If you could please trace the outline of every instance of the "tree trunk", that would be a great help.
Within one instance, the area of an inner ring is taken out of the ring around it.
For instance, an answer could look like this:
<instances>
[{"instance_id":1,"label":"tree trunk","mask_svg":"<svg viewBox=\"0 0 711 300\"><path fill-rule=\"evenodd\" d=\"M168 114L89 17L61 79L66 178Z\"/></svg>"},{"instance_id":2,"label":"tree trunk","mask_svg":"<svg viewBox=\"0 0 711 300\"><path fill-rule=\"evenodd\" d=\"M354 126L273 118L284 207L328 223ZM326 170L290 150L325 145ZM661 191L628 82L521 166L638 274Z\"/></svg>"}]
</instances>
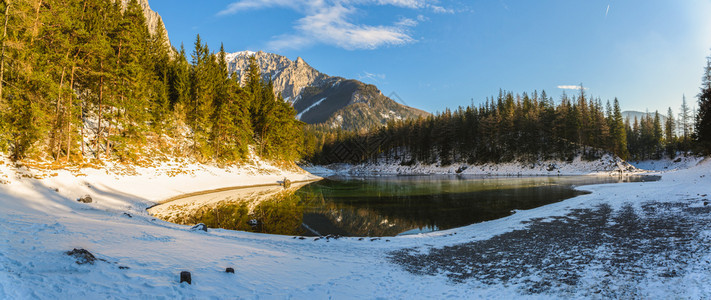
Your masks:
<instances>
[{"instance_id":1,"label":"tree trunk","mask_svg":"<svg viewBox=\"0 0 711 300\"><path fill-rule=\"evenodd\" d=\"M5 10L4 17L5 17L4 21L2 41L2 52L0 56L0 105L2 102L3 97L4 75L4 71L5 53L6 45L5 40L7 37L7 31L11 2L10 0L6 0L7 5Z\"/></svg>"},{"instance_id":2,"label":"tree trunk","mask_svg":"<svg viewBox=\"0 0 711 300\"><path fill-rule=\"evenodd\" d=\"M72 110L74 87L74 79L76 66L73 62L70 78L70 87L71 93L69 97L67 108L68 115L67 120L67 148L66 157L68 163L70 159L71 141L71 126L73 114L72 115Z\"/></svg>"},{"instance_id":3,"label":"tree trunk","mask_svg":"<svg viewBox=\"0 0 711 300\"><path fill-rule=\"evenodd\" d=\"M107 121L108 123L107 135L105 149L105 154L108 159L110 151L109 149L110 145L110 143L109 145L111 130L111 125L110 121ZM113 108L110 108L111 112L113 112Z\"/></svg>"},{"instance_id":4,"label":"tree trunk","mask_svg":"<svg viewBox=\"0 0 711 300\"><path fill-rule=\"evenodd\" d=\"M81 151L82 161L85 152L84 131L84 115L83 111L84 107L84 101L82 98L80 109L80 119L81 123L80 127L80 131L81 139L80 137L81 145Z\"/></svg>"},{"instance_id":5,"label":"tree trunk","mask_svg":"<svg viewBox=\"0 0 711 300\"><path fill-rule=\"evenodd\" d=\"M30 41L30 45L32 45L34 41L34 40L38 34L39 24L39 16L41 5L42 7L43 0L39 0L35 11L35 21L33 25L33 28Z\"/></svg>"},{"instance_id":6,"label":"tree trunk","mask_svg":"<svg viewBox=\"0 0 711 300\"><path fill-rule=\"evenodd\" d=\"M112 127L110 121L108 123L108 127L106 141L105 154L108 159L110 152L110 141L111 131ZM119 42L119 46L118 49L116 62L117 64L117 69L120 68L120 60L121 54L122 42ZM114 109L112 106L110 109L111 113L113 113Z\"/></svg>"},{"instance_id":7,"label":"tree trunk","mask_svg":"<svg viewBox=\"0 0 711 300\"><path fill-rule=\"evenodd\" d=\"M99 88L99 92L98 115L98 127L96 137L96 159L99 160L100 158L100 148L101 142L100 144L101 132L101 123L103 108L102 106L103 102L103 60L100 63L100 71Z\"/></svg>"},{"instance_id":8,"label":"tree trunk","mask_svg":"<svg viewBox=\"0 0 711 300\"><path fill-rule=\"evenodd\" d=\"M60 79L60 83L58 93L56 105L56 110L55 123L56 129L61 129L61 97L66 67L63 67ZM57 144L52 146L55 147L55 151L56 155L55 160L58 160L61 150L61 134L55 133L60 136L56 137L54 143Z\"/></svg>"}]
</instances>

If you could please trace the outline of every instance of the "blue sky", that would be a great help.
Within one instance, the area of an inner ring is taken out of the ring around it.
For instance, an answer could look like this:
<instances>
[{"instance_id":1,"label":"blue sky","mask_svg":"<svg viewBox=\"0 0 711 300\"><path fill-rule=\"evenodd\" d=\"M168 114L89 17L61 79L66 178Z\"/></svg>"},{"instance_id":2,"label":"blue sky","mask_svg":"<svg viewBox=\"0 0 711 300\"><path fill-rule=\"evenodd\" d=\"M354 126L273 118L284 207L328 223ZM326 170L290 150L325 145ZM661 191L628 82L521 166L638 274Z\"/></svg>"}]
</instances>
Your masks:
<instances>
[{"instance_id":1,"label":"blue sky","mask_svg":"<svg viewBox=\"0 0 711 300\"><path fill-rule=\"evenodd\" d=\"M711 51L711 0L583 0L527 1L496 0L484 1L444 0L215 0L205 1L169 0L150 0L150 6L162 16L173 44L178 47L182 41L189 51L198 33L216 51L223 42L227 51L260 50L281 54L293 59L300 56L317 69L330 75L359 79L378 86L385 95L397 94L405 104L432 112L485 101L485 97L498 94L499 88L516 92L529 92L543 89L557 101L562 93L578 93L564 87L583 83L587 93L605 100L618 97L624 110L659 110L664 113L671 106L677 113L684 93L690 104L695 104L706 57Z\"/></svg>"}]
</instances>

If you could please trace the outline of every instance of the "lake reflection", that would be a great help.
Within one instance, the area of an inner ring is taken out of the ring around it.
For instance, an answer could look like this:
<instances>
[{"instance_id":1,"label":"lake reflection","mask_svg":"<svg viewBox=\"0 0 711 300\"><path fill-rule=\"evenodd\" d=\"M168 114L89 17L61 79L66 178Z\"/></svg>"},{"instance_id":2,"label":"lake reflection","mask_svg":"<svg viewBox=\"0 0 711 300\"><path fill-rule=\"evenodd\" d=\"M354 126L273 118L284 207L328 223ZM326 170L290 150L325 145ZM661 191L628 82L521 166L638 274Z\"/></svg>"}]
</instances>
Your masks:
<instances>
[{"instance_id":1,"label":"lake reflection","mask_svg":"<svg viewBox=\"0 0 711 300\"><path fill-rule=\"evenodd\" d=\"M321 235L334 234L346 236L390 236L447 229L508 216L516 209L529 209L567 199L585 193L574 190L572 186L607 183L659 180L659 177L641 176L624 177L592 176L545 177L513 178L509 177L432 176L352 177L334 177L304 185L295 185L288 189L277 187L245 189L186 198L152 208L150 212L161 219L186 225L204 223L211 227L287 235ZM250 225L249 220L258 220L257 225Z\"/></svg>"}]
</instances>

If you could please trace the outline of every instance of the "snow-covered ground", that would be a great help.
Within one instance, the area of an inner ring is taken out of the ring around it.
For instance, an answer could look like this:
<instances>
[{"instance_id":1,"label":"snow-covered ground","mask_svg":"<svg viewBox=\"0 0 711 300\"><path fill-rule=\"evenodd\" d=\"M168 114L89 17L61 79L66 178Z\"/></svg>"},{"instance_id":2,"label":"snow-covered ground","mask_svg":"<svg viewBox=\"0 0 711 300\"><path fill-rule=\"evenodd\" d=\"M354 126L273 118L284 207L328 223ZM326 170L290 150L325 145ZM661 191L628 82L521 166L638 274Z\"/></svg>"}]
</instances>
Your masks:
<instances>
[{"instance_id":1,"label":"snow-covered ground","mask_svg":"<svg viewBox=\"0 0 711 300\"><path fill-rule=\"evenodd\" d=\"M443 166L436 164L424 164L418 163L409 166L396 163L388 163L381 160L377 163L368 163L356 165L346 164L334 164L322 166L307 166L303 167L309 172L323 176L336 175L382 175L439 174L491 175L502 176L542 176L608 174L618 174L622 173L629 174L642 171L619 159L610 155L605 155L600 160L588 161L584 160L579 156L570 161L551 160L532 163L517 162L476 164L463 164L459 163Z\"/></svg>"},{"instance_id":2,"label":"snow-covered ground","mask_svg":"<svg viewBox=\"0 0 711 300\"><path fill-rule=\"evenodd\" d=\"M658 160L632 161L629 163L640 169L649 170L662 171L664 172L669 171L673 171L681 169L686 169L696 165L699 161L703 160L703 157L693 156L680 156L674 159L670 159L666 158Z\"/></svg>"},{"instance_id":3,"label":"snow-covered ground","mask_svg":"<svg viewBox=\"0 0 711 300\"><path fill-rule=\"evenodd\" d=\"M118 174L101 170L83 169L79 172L59 171L55 174L18 177L16 171L5 158L0 168L0 299L52 298L63 299L145 298L162 299L212 299L235 298L258 299L298 299L507 298L707 298L711 297L711 208L711 160L704 160L689 168L664 173L660 182L610 184L583 187L593 193L534 209L519 211L509 217L450 230L426 234L374 239L345 238L317 240L214 229L205 232L155 219L144 210L156 202L187 192L278 181L285 177L295 180L312 178L309 174L247 167L225 170L197 165L164 165L157 168L136 169L132 174ZM64 253L75 248L85 248L99 259L93 264L76 264L76 259ZM192 285L178 283L181 270L192 272ZM93 203L80 203L75 200L86 193L92 196ZM234 267L235 274L224 273L225 267ZM188 173L174 172L188 168Z\"/></svg>"}]
</instances>

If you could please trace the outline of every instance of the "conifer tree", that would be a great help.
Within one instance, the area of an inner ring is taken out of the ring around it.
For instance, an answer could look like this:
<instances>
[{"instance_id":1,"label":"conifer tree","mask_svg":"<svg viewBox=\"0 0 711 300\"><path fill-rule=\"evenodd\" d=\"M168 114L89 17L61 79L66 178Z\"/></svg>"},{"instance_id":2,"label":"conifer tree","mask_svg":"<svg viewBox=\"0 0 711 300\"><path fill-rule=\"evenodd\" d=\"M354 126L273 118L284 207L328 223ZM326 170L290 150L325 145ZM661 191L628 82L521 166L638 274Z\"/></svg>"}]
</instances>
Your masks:
<instances>
[{"instance_id":1,"label":"conifer tree","mask_svg":"<svg viewBox=\"0 0 711 300\"><path fill-rule=\"evenodd\" d=\"M215 64L214 55L211 54L207 45L203 45L200 36L197 34L193 52L191 55L192 59L191 74L190 72L191 82L189 102L186 106L186 112L188 123L192 130L193 149L195 153L204 156L209 156L209 149L206 144L209 133L209 124L208 119L211 115L212 109L212 103L215 90L213 85L214 79L214 71L213 64Z\"/></svg>"},{"instance_id":2,"label":"conifer tree","mask_svg":"<svg viewBox=\"0 0 711 300\"><path fill-rule=\"evenodd\" d=\"M629 153L627 147L627 135L619 104L619 100L615 97L613 107L613 119L611 129L611 134L613 141L613 152L617 155L623 159L627 159Z\"/></svg>"},{"instance_id":3,"label":"conifer tree","mask_svg":"<svg viewBox=\"0 0 711 300\"><path fill-rule=\"evenodd\" d=\"M707 63L704 72L702 83L701 91L698 97L698 113L695 118L696 132L697 139L701 146L703 151L707 154L711 153L711 55L707 59Z\"/></svg>"},{"instance_id":4,"label":"conifer tree","mask_svg":"<svg viewBox=\"0 0 711 300\"><path fill-rule=\"evenodd\" d=\"M651 158L657 159L661 159L663 139L664 136L661 124L661 120L659 112L655 111L653 122L653 142L651 146L654 150L653 157Z\"/></svg>"},{"instance_id":5,"label":"conifer tree","mask_svg":"<svg viewBox=\"0 0 711 300\"><path fill-rule=\"evenodd\" d=\"M681 136L680 137L680 147L682 151L690 151L691 132L692 134L690 120L690 108L687 103L685 95L683 95L682 99L682 103L680 108L679 119L679 123L678 127L680 131Z\"/></svg>"}]
</instances>

